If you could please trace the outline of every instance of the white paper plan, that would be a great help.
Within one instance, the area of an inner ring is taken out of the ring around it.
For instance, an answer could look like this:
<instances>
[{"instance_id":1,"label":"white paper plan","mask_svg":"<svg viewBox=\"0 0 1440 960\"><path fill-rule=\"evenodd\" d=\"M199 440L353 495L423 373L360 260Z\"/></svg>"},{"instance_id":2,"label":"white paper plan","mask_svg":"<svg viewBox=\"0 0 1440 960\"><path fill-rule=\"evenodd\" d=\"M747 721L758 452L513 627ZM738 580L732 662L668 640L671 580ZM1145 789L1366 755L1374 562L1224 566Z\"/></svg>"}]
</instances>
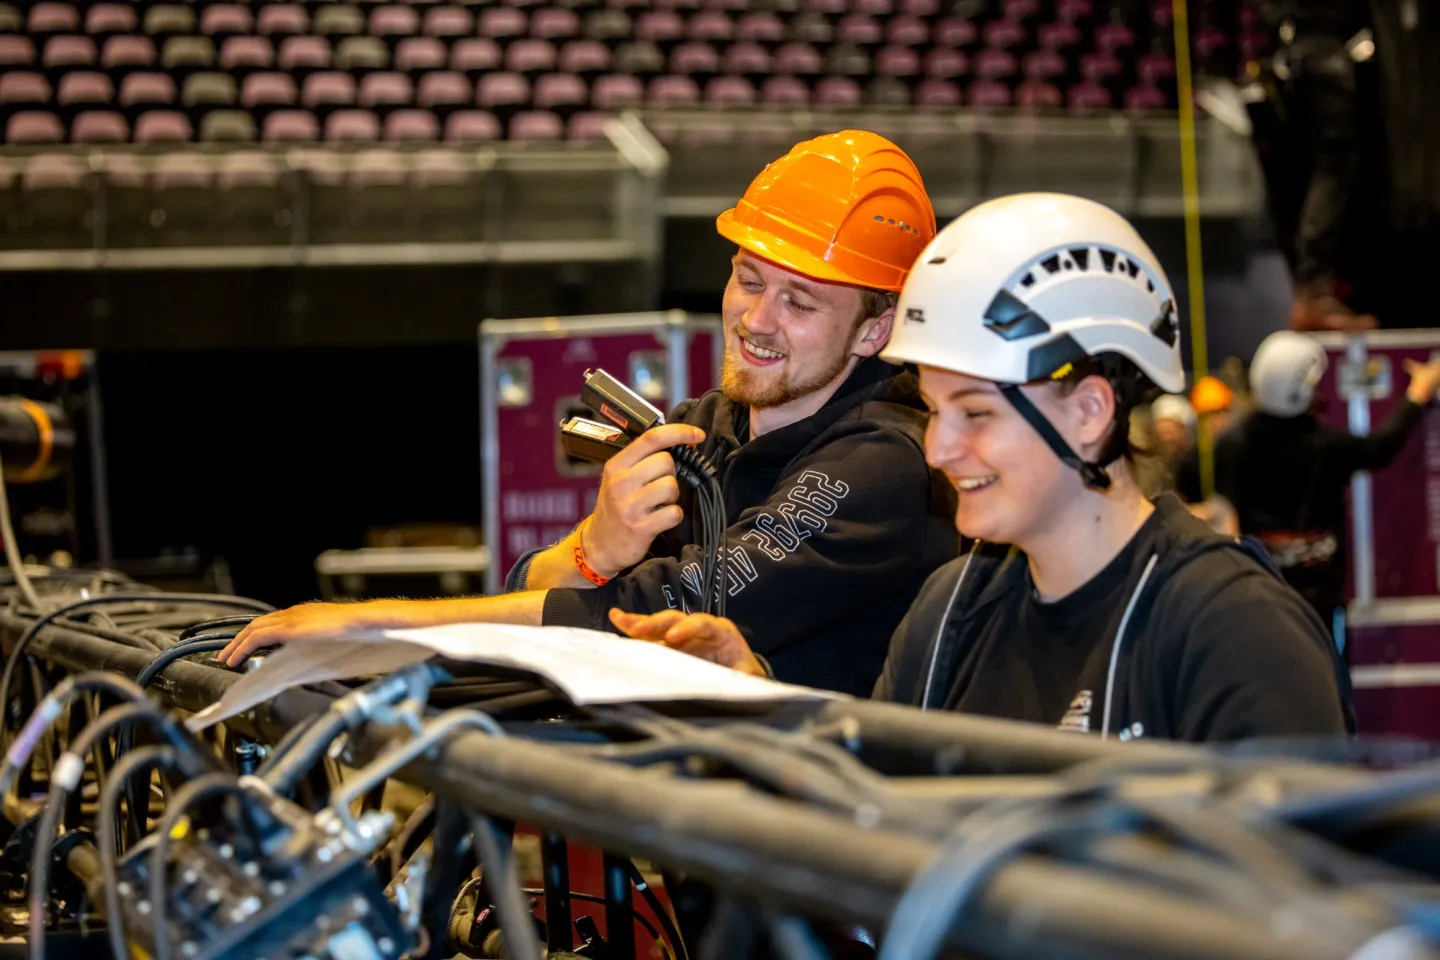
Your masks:
<instances>
[{"instance_id":1,"label":"white paper plan","mask_svg":"<svg viewBox=\"0 0 1440 960\"><path fill-rule=\"evenodd\" d=\"M191 729L199 730L262 703L287 689L305 684L383 674L437 655L456 660L490 664L532 672L546 678L577 704L690 700L752 702L834 698L836 694L749 676L654 643L584 629L480 623L466 623L349 635L343 639L301 642L288 645L268 655L260 667L244 676L218 702L187 721Z\"/></svg>"}]
</instances>

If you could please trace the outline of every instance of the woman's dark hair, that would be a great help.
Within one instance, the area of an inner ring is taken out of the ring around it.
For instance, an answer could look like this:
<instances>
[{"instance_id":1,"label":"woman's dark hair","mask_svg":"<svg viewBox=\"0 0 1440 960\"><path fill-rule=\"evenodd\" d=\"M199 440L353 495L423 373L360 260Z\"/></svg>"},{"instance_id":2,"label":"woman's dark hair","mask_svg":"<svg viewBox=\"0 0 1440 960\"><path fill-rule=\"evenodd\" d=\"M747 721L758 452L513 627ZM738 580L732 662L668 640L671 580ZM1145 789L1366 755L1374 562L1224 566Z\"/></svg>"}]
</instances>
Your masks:
<instances>
[{"instance_id":1,"label":"woman's dark hair","mask_svg":"<svg viewBox=\"0 0 1440 960\"><path fill-rule=\"evenodd\" d=\"M1111 430L1096 462L1103 467L1122 459L1134 465L1137 457L1149 457L1155 455L1150 450L1136 445L1131 436L1130 426L1132 413L1153 399L1161 391L1130 359L1117 353L1108 352L1094 356L1074 365L1073 369L1057 381L1062 394L1069 395L1082 380L1092 376L1100 376L1110 384L1115 398L1115 412Z\"/></svg>"}]
</instances>

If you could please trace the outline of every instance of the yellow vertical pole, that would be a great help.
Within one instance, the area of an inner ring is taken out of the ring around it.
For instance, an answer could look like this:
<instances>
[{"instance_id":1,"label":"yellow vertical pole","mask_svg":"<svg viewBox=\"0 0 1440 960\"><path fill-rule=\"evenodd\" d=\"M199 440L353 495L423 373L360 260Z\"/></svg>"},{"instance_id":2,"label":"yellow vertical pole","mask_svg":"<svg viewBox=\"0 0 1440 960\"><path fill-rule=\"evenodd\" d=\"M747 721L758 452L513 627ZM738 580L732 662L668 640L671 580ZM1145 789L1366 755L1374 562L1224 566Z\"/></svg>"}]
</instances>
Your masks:
<instances>
[{"instance_id":1,"label":"yellow vertical pole","mask_svg":"<svg viewBox=\"0 0 1440 960\"><path fill-rule=\"evenodd\" d=\"M1193 71L1190 54L1190 33L1186 0L1172 0L1179 121L1179 138L1185 230L1193 376L1196 382L1208 372L1203 265L1193 80ZM1202 494L1207 500L1214 490L1213 440L1205 420L1201 417L1198 441Z\"/></svg>"}]
</instances>

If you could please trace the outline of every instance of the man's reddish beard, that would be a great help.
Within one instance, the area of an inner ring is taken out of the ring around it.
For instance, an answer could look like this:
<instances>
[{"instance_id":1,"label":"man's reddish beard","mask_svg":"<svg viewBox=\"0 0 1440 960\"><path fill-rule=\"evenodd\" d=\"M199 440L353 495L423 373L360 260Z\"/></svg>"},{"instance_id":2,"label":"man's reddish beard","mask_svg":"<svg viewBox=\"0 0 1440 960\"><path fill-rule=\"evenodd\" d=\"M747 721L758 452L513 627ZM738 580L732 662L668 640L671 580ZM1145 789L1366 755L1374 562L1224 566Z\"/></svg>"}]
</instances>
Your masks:
<instances>
[{"instance_id":1,"label":"man's reddish beard","mask_svg":"<svg viewBox=\"0 0 1440 960\"><path fill-rule=\"evenodd\" d=\"M768 374L759 369L751 368L737 352L743 349L739 325L733 328L735 339L733 350L728 344L723 358L721 376L721 389L732 402L760 409L778 407L807 396L829 385L842 374L850 359L848 339L840 341L832 356L825 357L825 363L811 375L797 379L791 366L793 356L787 355L779 375ZM762 342L756 346L766 347Z\"/></svg>"}]
</instances>

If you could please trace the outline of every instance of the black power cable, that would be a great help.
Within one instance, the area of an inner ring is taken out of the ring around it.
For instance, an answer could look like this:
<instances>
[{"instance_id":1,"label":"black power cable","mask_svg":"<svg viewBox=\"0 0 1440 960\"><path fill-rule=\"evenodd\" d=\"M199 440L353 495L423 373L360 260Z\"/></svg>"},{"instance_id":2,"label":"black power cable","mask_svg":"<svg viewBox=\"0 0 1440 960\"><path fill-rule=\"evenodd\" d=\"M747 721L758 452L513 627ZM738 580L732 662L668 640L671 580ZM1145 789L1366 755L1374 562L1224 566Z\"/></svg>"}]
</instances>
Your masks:
<instances>
[{"instance_id":1,"label":"black power cable","mask_svg":"<svg viewBox=\"0 0 1440 960\"><path fill-rule=\"evenodd\" d=\"M179 642L154 657L136 677L136 684L145 689L167 668L175 662L186 657L217 652L223 649L237 635L233 633L202 634Z\"/></svg>"},{"instance_id":2,"label":"black power cable","mask_svg":"<svg viewBox=\"0 0 1440 960\"><path fill-rule=\"evenodd\" d=\"M227 607L237 607L262 613L271 612L273 608L261 602L247 598L222 595L179 593L124 594L118 593L76 600L41 614L17 640L0 674L0 704L9 704L14 670L26 654L26 648L46 625L72 612L89 607L125 603L155 603L188 604ZM0 742L8 742L4 725L0 725Z\"/></svg>"},{"instance_id":3,"label":"black power cable","mask_svg":"<svg viewBox=\"0 0 1440 960\"><path fill-rule=\"evenodd\" d=\"M150 721L173 739L183 739L176 721L153 702L143 700L124 703L107 711L86 727L57 762L52 773L50 790L35 837L29 879L29 955L32 960L45 960L46 903L49 895L48 876L53 854L52 849L69 794L80 786L84 771L84 757L100 739L116 728L143 719Z\"/></svg>"},{"instance_id":4,"label":"black power cable","mask_svg":"<svg viewBox=\"0 0 1440 960\"><path fill-rule=\"evenodd\" d=\"M113 957L122 958L130 954L124 933L118 875L118 856L120 851L117 821L121 796L131 778L142 771L147 774L146 791L150 771L157 768L174 770L178 765L179 755L173 748L152 746L137 749L117 762L100 796L97 818L97 840L104 884L107 933Z\"/></svg>"}]
</instances>

